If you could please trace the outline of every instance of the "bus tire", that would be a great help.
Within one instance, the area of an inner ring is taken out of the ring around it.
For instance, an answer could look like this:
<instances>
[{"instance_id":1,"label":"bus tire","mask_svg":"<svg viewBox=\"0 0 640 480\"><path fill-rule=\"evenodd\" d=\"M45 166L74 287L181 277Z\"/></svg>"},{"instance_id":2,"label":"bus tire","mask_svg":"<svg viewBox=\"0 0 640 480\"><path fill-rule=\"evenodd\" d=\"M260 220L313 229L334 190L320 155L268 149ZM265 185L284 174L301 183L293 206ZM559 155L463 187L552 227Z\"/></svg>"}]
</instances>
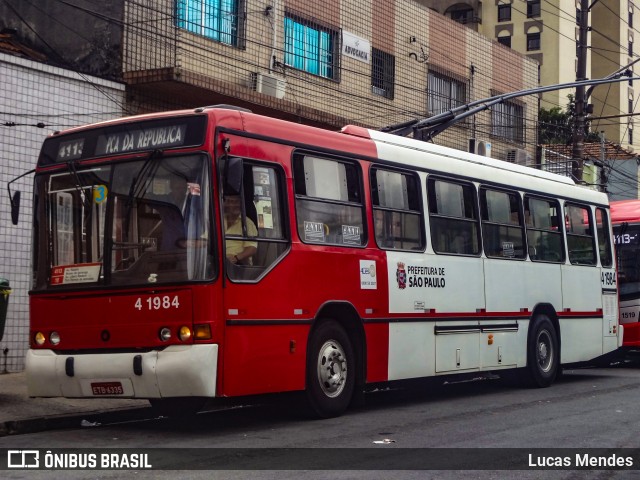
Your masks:
<instances>
[{"instance_id":1,"label":"bus tire","mask_svg":"<svg viewBox=\"0 0 640 480\"><path fill-rule=\"evenodd\" d=\"M327 418L339 416L347 409L352 398L354 390L356 371L354 350L350 339L344 329L334 320L322 322L313 332L308 347L306 370L306 392L308 404L313 415L322 418Z\"/></svg>"},{"instance_id":2,"label":"bus tire","mask_svg":"<svg viewBox=\"0 0 640 480\"><path fill-rule=\"evenodd\" d=\"M556 330L553 324L547 315L539 314L534 317L530 328L527 351L527 378L529 386L543 388L550 386L556 378L559 368L559 361L560 355L558 338Z\"/></svg>"}]
</instances>

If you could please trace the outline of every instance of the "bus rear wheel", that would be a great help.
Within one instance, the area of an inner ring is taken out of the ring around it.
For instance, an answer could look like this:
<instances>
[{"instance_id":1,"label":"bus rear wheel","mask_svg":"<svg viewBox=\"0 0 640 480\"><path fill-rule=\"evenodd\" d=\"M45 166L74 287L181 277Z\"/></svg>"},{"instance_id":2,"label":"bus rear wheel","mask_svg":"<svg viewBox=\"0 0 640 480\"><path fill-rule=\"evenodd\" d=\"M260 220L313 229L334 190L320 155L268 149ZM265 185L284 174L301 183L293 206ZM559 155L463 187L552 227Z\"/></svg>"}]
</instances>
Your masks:
<instances>
[{"instance_id":1,"label":"bus rear wheel","mask_svg":"<svg viewBox=\"0 0 640 480\"><path fill-rule=\"evenodd\" d=\"M313 414L318 417L327 418L338 416L346 410L353 395L355 383L355 357L353 347L349 337L343 328L336 322L331 320L321 323L312 334L307 354L306 377L306 392L309 405Z\"/></svg>"},{"instance_id":2,"label":"bus rear wheel","mask_svg":"<svg viewBox=\"0 0 640 480\"><path fill-rule=\"evenodd\" d=\"M555 328L548 316L541 314L535 316L531 325L527 351L527 369L529 384L534 387L547 387L551 385L555 379L557 375L559 367L559 346L557 333Z\"/></svg>"}]
</instances>

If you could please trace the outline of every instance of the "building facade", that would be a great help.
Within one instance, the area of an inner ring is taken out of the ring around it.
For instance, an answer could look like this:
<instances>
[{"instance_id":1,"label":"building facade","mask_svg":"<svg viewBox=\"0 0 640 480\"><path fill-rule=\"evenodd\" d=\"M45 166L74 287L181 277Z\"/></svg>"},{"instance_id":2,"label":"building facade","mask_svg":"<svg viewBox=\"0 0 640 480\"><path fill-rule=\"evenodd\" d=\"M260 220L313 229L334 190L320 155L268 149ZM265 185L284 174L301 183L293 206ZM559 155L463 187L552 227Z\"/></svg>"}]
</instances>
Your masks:
<instances>
[{"instance_id":1,"label":"building facade","mask_svg":"<svg viewBox=\"0 0 640 480\"><path fill-rule=\"evenodd\" d=\"M26 58L0 53L0 77L3 81L3 87L0 91L0 109L2 113L3 125L0 131L0 184L4 187L12 180L34 168L42 143L46 136L54 131L83 124L123 116L124 86L118 83L69 71ZM31 260L32 189L33 175L28 175L11 184L12 191L21 190L21 205L18 225L12 225L10 201L5 187L0 197L0 276L9 280L12 291L9 300L7 323L3 339L0 343L0 373L19 371L24 368L24 359L29 343L28 335L29 309L28 291L31 287Z\"/></svg>"},{"instance_id":2,"label":"building facade","mask_svg":"<svg viewBox=\"0 0 640 480\"><path fill-rule=\"evenodd\" d=\"M374 128L432 115L470 101L537 85L537 64L526 57L487 40L482 36L411 1L368 0L364 1L328 0L320 10L312 0L278 1L266 6L259 2L239 0L210 1L167 0L158 2L151 9L143 2L125 2L124 79L128 87L130 105L137 111L157 110L157 94L174 102L163 102L160 107L167 108L232 102L257 112L332 129L351 123ZM533 150L537 104L535 98L523 98L484 113L437 138L435 142L467 150L469 138L477 138L492 144L492 156L504 159L516 148ZM213 9L208 17L206 4Z\"/></svg>"},{"instance_id":3,"label":"building facade","mask_svg":"<svg viewBox=\"0 0 640 480\"><path fill-rule=\"evenodd\" d=\"M468 25L476 31L538 61L540 65L540 85L550 85L575 81L577 69L578 20L581 6L581 0L496 0L485 2L450 0L414 0L441 13ZM590 30L587 37L587 78L605 78L622 68L629 68L636 77L640 73L640 66L631 64L637 59L638 44L634 48L638 19L633 19L640 3L636 0L608 0L604 2L588 2ZM640 134L634 136L634 115L640 112L638 91L640 87L632 81L599 86L594 89L587 103L591 103L591 127L594 132L604 132L606 139L619 145L626 150L640 152ZM569 94L575 95L575 90L561 90L542 94L541 107L548 109L559 107L567 109ZM459 18L475 18L476 22L468 22ZM467 15L455 14L461 11L467 11Z\"/></svg>"},{"instance_id":4,"label":"building facade","mask_svg":"<svg viewBox=\"0 0 640 480\"><path fill-rule=\"evenodd\" d=\"M52 0L42 0L37 10L18 0L0 2L0 26L16 27L38 47L53 50L69 64L92 75L102 71L114 79L114 63L120 62L120 77L127 85L127 112L134 113L225 103L246 107L256 112L331 129L350 123L377 128L411 119L427 117L466 102L537 86L537 64L526 56L487 40L483 36L411 0L328 0L320 10L313 0L280 0L266 3L255 0L106 0L99 10L94 1L78 0L72 5ZM472 137L491 144L493 158L512 159L516 148L534 154L537 99L524 97L482 113L437 137L434 142L466 150ZM34 16L37 36L21 20ZM46 26L52 16L56 19L52 39ZM98 55L102 44L106 53Z\"/></svg>"},{"instance_id":5,"label":"building facade","mask_svg":"<svg viewBox=\"0 0 640 480\"><path fill-rule=\"evenodd\" d=\"M640 20L636 15L634 27L634 13L638 12L639 0L610 0L596 3L591 11L592 78L603 78L625 66L636 76L640 76L640 64L631 64L638 59L637 54L640 50L640 44L634 45L634 38L639 35L637 31ZM638 82L629 81L602 86L594 89L590 101L593 105L593 116L592 127L595 132L605 132L606 138L632 151L636 154L640 154L640 132L634 133L634 115L640 114L640 86Z\"/></svg>"}]
</instances>

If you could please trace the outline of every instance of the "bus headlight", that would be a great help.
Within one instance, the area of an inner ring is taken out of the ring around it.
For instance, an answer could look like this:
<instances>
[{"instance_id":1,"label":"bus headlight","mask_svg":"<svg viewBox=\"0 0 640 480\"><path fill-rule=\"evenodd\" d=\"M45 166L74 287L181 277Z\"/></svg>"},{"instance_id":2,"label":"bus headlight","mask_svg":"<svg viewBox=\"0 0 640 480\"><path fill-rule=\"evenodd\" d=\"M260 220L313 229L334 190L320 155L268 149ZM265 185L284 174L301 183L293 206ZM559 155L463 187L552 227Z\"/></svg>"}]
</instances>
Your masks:
<instances>
[{"instance_id":1,"label":"bus headlight","mask_svg":"<svg viewBox=\"0 0 640 480\"><path fill-rule=\"evenodd\" d=\"M166 342L167 341L171 338L171 331L169 328L165 327L164 327L160 330L159 335L159 336L161 340Z\"/></svg>"},{"instance_id":2,"label":"bus headlight","mask_svg":"<svg viewBox=\"0 0 640 480\"><path fill-rule=\"evenodd\" d=\"M59 344L61 339L59 333L57 332L52 332L50 335L49 339L52 345L57 345Z\"/></svg>"},{"instance_id":3,"label":"bus headlight","mask_svg":"<svg viewBox=\"0 0 640 480\"><path fill-rule=\"evenodd\" d=\"M192 333L190 328L187 326L182 326L179 330L179 336L180 340L184 342L188 341L192 337Z\"/></svg>"},{"instance_id":4,"label":"bus headlight","mask_svg":"<svg viewBox=\"0 0 640 480\"><path fill-rule=\"evenodd\" d=\"M37 332L34 337L34 340L37 345L42 346L45 342L46 338L44 334L41 332Z\"/></svg>"}]
</instances>

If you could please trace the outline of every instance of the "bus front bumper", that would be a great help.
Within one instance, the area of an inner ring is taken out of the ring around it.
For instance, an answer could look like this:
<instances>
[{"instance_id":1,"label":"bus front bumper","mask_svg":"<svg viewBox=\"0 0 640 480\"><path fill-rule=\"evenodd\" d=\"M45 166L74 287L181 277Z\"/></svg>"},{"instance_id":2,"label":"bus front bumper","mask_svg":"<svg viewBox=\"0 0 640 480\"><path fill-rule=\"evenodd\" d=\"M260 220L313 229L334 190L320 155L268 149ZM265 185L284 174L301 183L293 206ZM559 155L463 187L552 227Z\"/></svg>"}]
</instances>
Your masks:
<instances>
[{"instance_id":1,"label":"bus front bumper","mask_svg":"<svg viewBox=\"0 0 640 480\"><path fill-rule=\"evenodd\" d=\"M216 392L218 345L208 344L204 345L182 345L170 346L160 351L151 351L142 353L58 354L51 350L29 350L26 359L26 373L28 393L29 397L57 397L80 398L92 397L129 398L154 398L195 396L214 397Z\"/></svg>"}]
</instances>

